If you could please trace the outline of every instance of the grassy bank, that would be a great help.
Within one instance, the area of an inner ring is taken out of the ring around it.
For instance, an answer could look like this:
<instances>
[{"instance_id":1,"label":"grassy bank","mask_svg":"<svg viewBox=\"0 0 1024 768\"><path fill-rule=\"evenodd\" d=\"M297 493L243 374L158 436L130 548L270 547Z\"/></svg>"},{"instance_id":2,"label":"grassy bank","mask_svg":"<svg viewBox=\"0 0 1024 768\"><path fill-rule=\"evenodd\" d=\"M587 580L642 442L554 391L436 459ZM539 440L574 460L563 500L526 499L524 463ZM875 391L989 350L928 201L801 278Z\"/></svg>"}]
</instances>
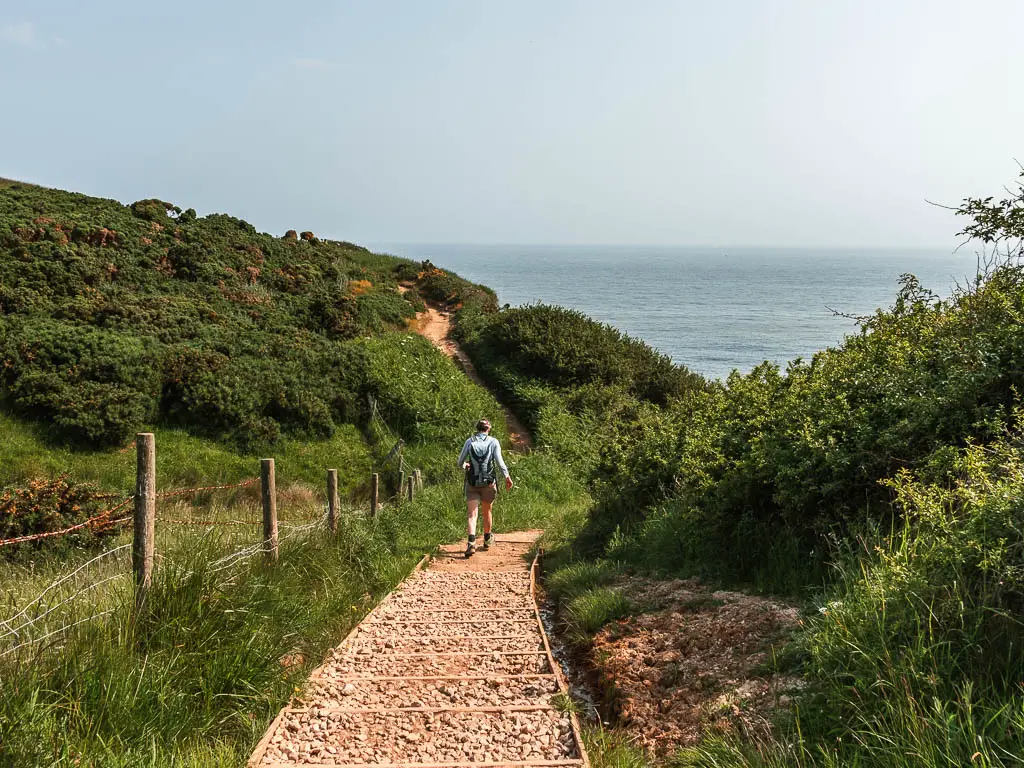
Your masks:
<instances>
[{"instance_id":1,"label":"grassy bank","mask_svg":"<svg viewBox=\"0 0 1024 768\"><path fill-rule=\"evenodd\" d=\"M69 473L78 480L94 484L103 492L126 493L134 492L136 456L132 448L77 449L48 440L42 428L11 415L0 413L0 487L20 485L34 478ZM260 454L243 451L233 445L195 436L182 429L155 426L157 449L157 475L161 488L191 487L235 483L258 475ZM350 494L365 488L373 464L371 452L358 428L353 425L345 425L329 438L318 440L283 439L267 450L276 460L278 474L284 483L318 489L323 485L324 467L339 467L343 493Z\"/></svg>"}]
</instances>

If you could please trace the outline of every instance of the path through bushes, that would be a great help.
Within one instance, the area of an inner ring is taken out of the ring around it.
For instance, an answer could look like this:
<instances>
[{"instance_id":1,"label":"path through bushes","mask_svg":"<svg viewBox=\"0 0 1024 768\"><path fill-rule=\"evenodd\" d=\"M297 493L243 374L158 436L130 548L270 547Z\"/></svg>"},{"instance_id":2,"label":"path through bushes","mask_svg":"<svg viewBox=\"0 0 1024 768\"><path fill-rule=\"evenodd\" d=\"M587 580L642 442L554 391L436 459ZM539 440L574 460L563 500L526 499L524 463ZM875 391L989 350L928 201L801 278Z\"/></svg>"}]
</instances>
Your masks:
<instances>
[{"instance_id":1,"label":"path through bushes","mask_svg":"<svg viewBox=\"0 0 1024 768\"><path fill-rule=\"evenodd\" d=\"M456 341L451 338L452 318L450 312L428 305L427 309L416 316L416 331L432 342L435 346L459 365L471 380L483 387L487 388L472 362ZM511 410L503 406L504 413L513 450L520 452L527 452L533 448L533 439L529 431Z\"/></svg>"}]
</instances>

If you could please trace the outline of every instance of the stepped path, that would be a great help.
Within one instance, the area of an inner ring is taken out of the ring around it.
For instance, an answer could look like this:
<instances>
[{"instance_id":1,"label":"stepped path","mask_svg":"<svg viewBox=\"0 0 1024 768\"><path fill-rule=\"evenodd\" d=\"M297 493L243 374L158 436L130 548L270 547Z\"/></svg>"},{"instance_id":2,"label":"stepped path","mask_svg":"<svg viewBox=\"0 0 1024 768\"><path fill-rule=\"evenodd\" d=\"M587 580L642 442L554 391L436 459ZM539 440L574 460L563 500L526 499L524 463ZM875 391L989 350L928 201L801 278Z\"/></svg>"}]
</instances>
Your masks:
<instances>
[{"instance_id":1,"label":"stepped path","mask_svg":"<svg viewBox=\"0 0 1024 768\"><path fill-rule=\"evenodd\" d=\"M526 559L540 532L506 533L491 549L464 560L461 544L446 546L420 567L364 619L311 677L302 694L279 714L252 756L249 766L329 765L425 768L443 766L557 766L589 768L575 716L556 706L566 699L566 683L553 659L535 599L536 560Z\"/></svg>"}]
</instances>

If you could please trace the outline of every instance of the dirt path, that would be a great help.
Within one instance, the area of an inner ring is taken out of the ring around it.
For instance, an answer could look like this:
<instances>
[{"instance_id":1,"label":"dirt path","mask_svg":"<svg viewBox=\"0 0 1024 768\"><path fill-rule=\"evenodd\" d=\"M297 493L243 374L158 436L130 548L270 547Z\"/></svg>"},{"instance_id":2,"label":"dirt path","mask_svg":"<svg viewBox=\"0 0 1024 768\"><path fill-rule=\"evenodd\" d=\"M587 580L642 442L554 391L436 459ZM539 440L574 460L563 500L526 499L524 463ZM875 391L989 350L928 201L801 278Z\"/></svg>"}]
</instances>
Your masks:
<instances>
[{"instance_id":1,"label":"dirt path","mask_svg":"<svg viewBox=\"0 0 1024 768\"><path fill-rule=\"evenodd\" d=\"M250 760L250 768L307 765L384 766L391 768L429 768L471 766L553 766L588 768L576 718L555 705L566 692L565 682L553 661L534 598L535 566L524 559L541 532L530 531L500 535L494 547L467 560L462 557L460 544L444 547L427 568L417 571L375 608L311 677L303 693L279 714Z\"/></svg>"},{"instance_id":2,"label":"dirt path","mask_svg":"<svg viewBox=\"0 0 1024 768\"><path fill-rule=\"evenodd\" d=\"M457 343L450 336L452 322L451 313L428 305L427 310L418 314L416 330L457 363L473 381L481 386L486 387L470 359ZM502 406L509 432L512 448L519 452L527 452L533 448L532 435L510 409Z\"/></svg>"}]
</instances>

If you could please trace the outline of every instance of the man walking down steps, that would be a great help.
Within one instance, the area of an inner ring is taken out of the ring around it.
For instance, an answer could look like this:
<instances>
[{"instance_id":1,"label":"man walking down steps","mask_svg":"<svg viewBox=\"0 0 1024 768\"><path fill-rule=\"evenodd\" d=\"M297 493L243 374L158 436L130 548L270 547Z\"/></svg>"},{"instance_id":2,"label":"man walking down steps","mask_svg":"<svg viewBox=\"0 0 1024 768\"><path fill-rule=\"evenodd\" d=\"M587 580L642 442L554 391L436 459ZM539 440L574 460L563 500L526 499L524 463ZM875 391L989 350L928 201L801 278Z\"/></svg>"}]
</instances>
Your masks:
<instances>
[{"instance_id":1,"label":"man walking down steps","mask_svg":"<svg viewBox=\"0 0 1024 768\"><path fill-rule=\"evenodd\" d=\"M476 533L478 510L482 513L484 534L482 550L488 550L492 542L492 506L497 494L495 464L499 468L505 479L506 490L511 490L513 486L509 471L503 459L499 441L489 434L492 425L485 417L476 424L476 433L467 439L459 455L457 463L466 472L465 489L467 512L468 542L464 557L471 558L476 548Z\"/></svg>"}]
</instances>

